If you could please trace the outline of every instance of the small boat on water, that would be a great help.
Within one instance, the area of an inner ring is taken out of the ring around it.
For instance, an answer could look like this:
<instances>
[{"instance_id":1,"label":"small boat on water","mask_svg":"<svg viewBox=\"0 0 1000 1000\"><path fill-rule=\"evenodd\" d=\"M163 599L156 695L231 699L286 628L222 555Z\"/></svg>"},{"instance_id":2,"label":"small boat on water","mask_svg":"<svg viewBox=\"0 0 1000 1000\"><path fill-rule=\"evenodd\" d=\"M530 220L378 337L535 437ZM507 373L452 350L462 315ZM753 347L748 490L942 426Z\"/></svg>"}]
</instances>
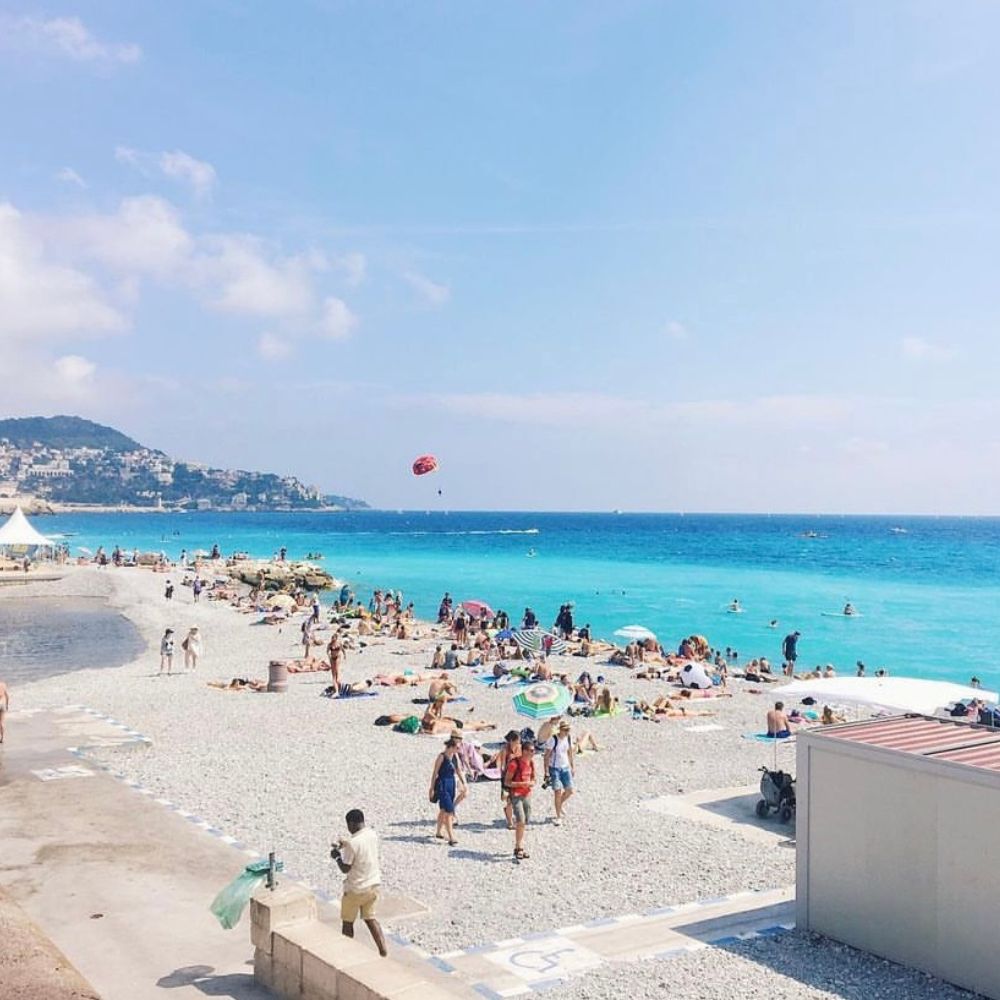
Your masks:
<instances>
[{"instance_id":1,"label":"small boat on water","mask_svg":"<svg viewBox=\"0 0 1000 1000\"><path fill-rule=\"evenodd\" d=\"M890 533L900 535L908 533L907 529L898 526L894 526L889 529Z\"/></svg>"}]
</instances>

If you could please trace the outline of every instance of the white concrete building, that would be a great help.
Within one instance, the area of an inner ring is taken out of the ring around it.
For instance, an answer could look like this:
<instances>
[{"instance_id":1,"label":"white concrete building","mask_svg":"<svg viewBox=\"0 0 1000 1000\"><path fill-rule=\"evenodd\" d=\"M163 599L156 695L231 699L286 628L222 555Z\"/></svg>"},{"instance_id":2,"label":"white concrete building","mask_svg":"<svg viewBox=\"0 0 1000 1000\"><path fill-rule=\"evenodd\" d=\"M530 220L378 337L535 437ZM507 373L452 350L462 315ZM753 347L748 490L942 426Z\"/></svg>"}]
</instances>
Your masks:
<instances>
[{"instance_id":1,"label":"white concrete building","mask_svg":"<svg viewBox=\"0 0 1000 1000\"><path fill-rule=\"evenodd\" d=\"M797 737L797 925L1000 1000L1000 869L995 848L1000 829L1000 731L955 720L916 716L902 716L800 732Z\"/></svg>"}]
</instances>

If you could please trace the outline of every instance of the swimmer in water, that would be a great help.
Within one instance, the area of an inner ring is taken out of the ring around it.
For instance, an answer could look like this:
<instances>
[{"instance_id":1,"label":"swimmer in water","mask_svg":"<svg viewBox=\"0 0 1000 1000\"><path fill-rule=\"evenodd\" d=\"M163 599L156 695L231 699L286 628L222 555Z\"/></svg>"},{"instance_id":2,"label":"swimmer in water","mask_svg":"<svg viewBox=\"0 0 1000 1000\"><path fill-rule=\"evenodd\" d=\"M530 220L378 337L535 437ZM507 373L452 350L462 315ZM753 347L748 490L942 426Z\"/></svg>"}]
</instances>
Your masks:
<instances>
[{"instance_id":1,"label":"swimmer in water","mask_svg":"<svg viewBox=\"0 0 1000 1000\"><path fill-rule=\"evenodd\" d=\"M740 603L738 599L733 599L729 606L728 610L731 612L736 613L742 610Z\"/></svg>"},{"instance_id":2,"label":"swimmer in water","mask_svg":"<svg viewBox=\"0 0 1000 1000\"><path fill-rule=\"evenodd\" d=\"M778 619L773 619L769 622L768 627L773 629L778 627L779 623Z\"/></svg>"}]
</instances>

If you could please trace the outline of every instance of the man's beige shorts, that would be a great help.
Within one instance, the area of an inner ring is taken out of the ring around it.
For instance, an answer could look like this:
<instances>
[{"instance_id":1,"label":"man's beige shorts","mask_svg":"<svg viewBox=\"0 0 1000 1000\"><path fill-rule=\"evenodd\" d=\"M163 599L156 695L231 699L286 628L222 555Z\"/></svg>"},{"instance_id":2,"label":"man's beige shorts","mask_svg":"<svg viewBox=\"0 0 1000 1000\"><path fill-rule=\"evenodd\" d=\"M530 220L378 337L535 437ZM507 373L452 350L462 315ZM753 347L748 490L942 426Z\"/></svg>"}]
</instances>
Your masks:
<instances>
[{"instance_id":1,"label":"man's beige shorts","mask_svg":"<svg viewBox=\"0 0 1000 1000\"><path fill-rule=\"evenodd\" d=\"M341 902L341 918L343 922L352 923L356 920L359 914L363 920L374 919L379 893L378 886L357 893L345 892Z\"/></svg>"}]
</instances>

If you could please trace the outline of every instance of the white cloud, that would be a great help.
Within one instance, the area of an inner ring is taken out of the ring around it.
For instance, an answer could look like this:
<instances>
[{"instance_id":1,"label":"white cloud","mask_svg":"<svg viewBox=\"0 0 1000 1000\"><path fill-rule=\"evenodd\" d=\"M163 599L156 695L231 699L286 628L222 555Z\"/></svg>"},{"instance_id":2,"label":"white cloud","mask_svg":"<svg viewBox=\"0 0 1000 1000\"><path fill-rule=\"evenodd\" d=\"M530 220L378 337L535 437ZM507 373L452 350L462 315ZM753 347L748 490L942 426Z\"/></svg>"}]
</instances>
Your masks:
<instances>
[{"instance_id":1,"label":"white cloud","mask_svg":"<svg viewBox=\"0 0 1000 1000\"><path fill-rule=\"evenodd\" d=\"M310 254L289 257L269 256L267 243L259 238L247 235L222 235L205 238L207 252L199 256L196 266L198 281L210 286L210 304L221 311L271 317L304 315L311 311L315 305L314 273L323 269L322 259Z\"/></svg>"},{"instance_id":2,"label":"white cloud","mask_svg":"<svg viewBox=\"0 0 1000 1000\"><path fill-rule=\"evenodd\" d=\"M65 17L45 19L30 17L1 17L0 22L0 38L6 47L33 50L62 55L77 61L103 64L118 63L129 64L138 62L143 54L140 46L133 43L112 43L101 41L76 17Z\"/></svg>"},{"instance_id":3,"label":"white cloud","mask_svg":"<svg viewBox=\"0 0 1000 1000\"><path fill-rule=\"evenodd\" d=\"M407 271L401 276L409 284L426 303L432 306L441 306L449 301L451 294L449 285L438 283L415 271Z\"/></svg>"},{"instance_id":4,"label":"white cloud","mask_svg":"<svg viewBox=\"0 0 1000 1000\"><path fill-rule=\"evenodd\" d=\"M263 360L271 362L286 360L292 354L292 346L288 341L268 332L264 332L259 336L257 344L257 353Z\"/></svg>"},{"instance_id":5,"label":"white cloud","mask_svg":"<svg viewBox=\"0 0 1000 1000\"><path fill-rule=\"evenodd\" d=\"M65 355L56 359L53 366L56 374L63 382L74 385L89 381L95 373L97 365L80 355Z\"/></svg>"},{"instance_id":6,"label":"white cloud","mask_svg":"<svg viewBox=\"0 0 1000 1000\"><path fill-rule=\"evenodd\" d=\"M113 332L126 327L126 320L109 301L95 280L81 270L52 261L43 242L33 231L22 215L10 204L0 203L0 341L5 350L10 340Z\"/></svg>"},{"instance_id":7,"label":"white cloud","mask_svg":"<svg viewBox=\"0 0 1000 1000\"><path fill-rule=\"evenodd\" d=\"M55 175L58 180L75 185L82 189L86 189L88 186L82 177L73 169L67 166L60 169Z\"/></svg>"},{"instance_id":8,"label":"white cloud","mask_svg":"<svg viewBox=\"0 0 1000 1000\"><path fill-rule=\"evenodd\" d=\"M676 320L672 320L667 322L663 330L664 334L669 338L675 340L683 340L688 338L689 332L685 326Z\"/></svg>"},{"instance_id":9,"label":"white cloud","mask_svg":"<svg viewBox=\"0 0 1000 1000\"><path fill-rule=\"evenodd\" d=\"M175 207L163 199L149 194L123 199L116 212L82 214L39 220L38 227L48 240L49 244L67 254L98 262L118 274L152 276L161 279L181 275L189 268L196 241L186 230Z\"/></svg>"},{"instance_id":10,"label":"white cloud","mask_svg":"<svg viewBox=\"0 0 1000 1000\"><path fill-rule=\"evenodd\" d=\"M180 150L160 154L160 167L167 176L185 181L191 185L196 195L203 197L208 195L216 183L217 175L214 167L209 163L199 160Z\"/></svg>"},{"instance_id":11,"label":"white cloud","mask_svg":"<svg viewBox=\"0 0 1000 1000\"><path fill-rule=\"evenodd\" d=\"M322 333L328 338L336 340L347 338L358 323L357 318L351 311L344 301L335 297L327 297L324 302L323 315L320 326Z\"/></svg>"},{"instance_id":12,"label":"white cloud","mask_svg":"<svg viewBox=\"0 0 1000 1000\"><path fill-rule=\"evenodd\" d=\"M907 360L917 362L944 362L952 360L958 355L954 349L941 345L935 344L923 338L910 336L903 338L900 342L901 355Z\"/></svg>"},{"instance_id":13,"label":"white cloud","mask_svg":"<svg viewBox=\"0 0 1000 1000\"><path fill-rule=\"evenodd\" d=\"M215 186L217 179L217 174L213 164L200 160L181 150L165 151L156 153L137 150L130 147L118 146L115 150L115 157L118 162L132 166L146 177L153 177L159 173L169 178L190 185L195 195L200 198L207 197Z\"/></svg>"}]
</instances>

